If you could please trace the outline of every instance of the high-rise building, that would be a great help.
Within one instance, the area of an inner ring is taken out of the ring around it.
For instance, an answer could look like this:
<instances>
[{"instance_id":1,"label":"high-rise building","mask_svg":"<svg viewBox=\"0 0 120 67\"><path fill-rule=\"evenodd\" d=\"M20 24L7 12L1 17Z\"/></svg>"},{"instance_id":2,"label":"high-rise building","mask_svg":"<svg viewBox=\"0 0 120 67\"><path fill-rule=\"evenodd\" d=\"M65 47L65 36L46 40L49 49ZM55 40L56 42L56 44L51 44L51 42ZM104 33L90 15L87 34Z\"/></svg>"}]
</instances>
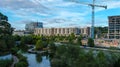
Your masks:
<instances>
[{"instance_id":1,"label":"high-rise building","mask_svg":"<svg viewBox=\"0 0 120 67\"><path fill-rule=\"evenodd\" d=\"M43 28L43 23L41 22L33 22L26 24L25 28L26 30L27 31L34 32L34 29L37 28Z\"/></svg>"},{"instance_id":2,"label":"high-rise building","mask_svg":"<svg viewBox=\"0 0 120 67\"><path fill-rule=\"evenodd\" d=\"M120 15L118 16L110 16L108 17L109 21L108 34L108 38L113 39L120 39Z\"/></svg>"}]
</instances>

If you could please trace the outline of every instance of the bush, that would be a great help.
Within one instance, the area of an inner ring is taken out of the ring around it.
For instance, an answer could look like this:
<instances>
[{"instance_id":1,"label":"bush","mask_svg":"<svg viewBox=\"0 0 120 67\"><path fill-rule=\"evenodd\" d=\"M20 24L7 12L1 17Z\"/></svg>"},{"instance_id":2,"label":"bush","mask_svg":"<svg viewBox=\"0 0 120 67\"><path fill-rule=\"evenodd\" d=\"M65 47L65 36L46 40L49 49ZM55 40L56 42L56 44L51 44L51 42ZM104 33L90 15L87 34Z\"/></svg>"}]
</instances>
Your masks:
<instances>
[{"instance_id":1,"label":"bush","mask_svg":"<svg viewBox=\"0 0 120 67\"><path fill-rule=\"evenodd\" d=\"M11 66L12 62L12 60L7 59L5 60L0 60L0 67L7 67Z\"/></svg>"},{"instance_id":2,"label":"bush","mask_svg":"<svg viewBox=\"0 0 120 67\"><path fill-rule=\"evenodd\" d=\"M94 47L94 40L91 38L89 38L88 41L88 46L90 47Z\"/></svg>"},{"instance_id":3,"label":"bush","mask_svg":"<svg viewBox=\"0 0 120 67\"><path fill-rule=\"evenodd\" d=\"M42 40L38 40L36 43L35 49L38 50L42 50L44 46Z\"/></svg>"},{"instance_id":4,"label":"bush","mask_svg":"<svg viewBox=\"0 0 120 67\"><path fill-rule=\"evenodd\" d=\"M15 67L28 67L26 63L24 62L19 62L15 64Z\"/></svg>"},{"instance_id":5,"label":"bush","mask_svg":"<svg viewBox=\"0 0 120 67\"><path fill-rule=\"evenodd\" d=\"M94 51L90 50L85 51L74 45L62 45L58 46L54 55L51 59L50 61L51 63L51 67L119 67L120 63L120 56L119 56L120 54L116 54L116 53L113 54L100 51L96 51L96 54Z\"/></svg>"},{"instance_id":6,"label":"bush","mask_svg":"<svg viewBox=\"0 0 120 67\"><path fill-rule=\"evenodd\" d=\"M27 58L20 54L17 54L17 56L19 60L19 62L15 64L15 67L28 67L28 65Z\"/></svg>"}]
</instances>

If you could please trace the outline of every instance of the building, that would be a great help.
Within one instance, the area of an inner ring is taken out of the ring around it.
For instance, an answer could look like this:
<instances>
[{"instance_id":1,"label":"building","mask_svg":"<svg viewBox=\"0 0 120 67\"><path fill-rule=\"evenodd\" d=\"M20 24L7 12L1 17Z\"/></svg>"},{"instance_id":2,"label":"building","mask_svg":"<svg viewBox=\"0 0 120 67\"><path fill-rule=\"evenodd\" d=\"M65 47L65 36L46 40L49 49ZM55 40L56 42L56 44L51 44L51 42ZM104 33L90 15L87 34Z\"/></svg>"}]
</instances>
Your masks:
<instances>
[{"instance_id":1,"label":"building","mask_svg":"<svg viewBox=\"0 0 120 67\"><path fill-rule=\"evenodd\" d=\"M84 28L80 28L80 33L81 31L82 36L86 37L90 37L90 27L86 27Z\"/></svg>"},{"instance_id":2,"label":"building","mask_svg":"<svg viewBox=\"0 0 120 67\"><path fill-rule=\"evenodd\" d=\"M34 29L37 28L43 28L43 23L41 22L33 22L26 24L25 28L26 30L27 31L34 32Z\"/></svg>"},{"instance_id":3,"label":"building","mask_svg":"<svg viewBox=\"0 0 120 67\"><path fill-rule=\"evenodd\" d=\"M13 35L17 35L22 36L29 35L30 33L30 32L23 30L15 30L17 31L13 31Z\"/></svg>"},{"instance_id":4,"label":"building","mask_svg":"<svg viewBox=\"0 0 120 67\"><path fill-rule=\"evenodd\" d=\"M120 39L120 15L118 16L110 16L108 17L109 21L108 34L108 38L111 39Z\"/></svg>"},{"instance_id":5,"label":"building","mask_svg":"<svg viewBox=\"0 0 120 67\"><path fill-rule=\"evenodd\" d=\"M35 30L34 33L35 35L45 35L45 36L51 36L51 35L62 35L62 36L67 36L70 35L71 33L74 33L75 35L79 35L85 33L88 37L90 32L88 30L82 30L82 33L81 33L81 29L80 28L35 28ZM86 31L86 33L84 31ZM87 28L84 28L87 29ZM88 32L89 32L89 33Z\"/></svg>"},{"instance_id":6,"label":"building","mask_svg":"<svg viewBox=\"0 0 120 67\"><path fill-rule=\"evenodd\" d=\"M18 31L13 31L13 35L17 35L22 36L24 35L24 30L16 30Z\"/></svg>"},{"instance_id":7,"label":"building","mask_svg":"<svg viewBox=\"0 0 120 67\"><path fill-rule=\"evenodd\" d=\"M109 38L105 39L106 38L102 39L94 39L94 42L96 46L103 47L115 47L120 48L120 40L118 39L107 39Z\"/></svg>"},{"instance_id":8,"label":"building","mask_svg":"<svg viewBox=\"0 0 120 67\"><path fill-rule=\"evenodd\" d=\"M72 33L77 34L75 35L79 34L79 29L77 28L36 28L34 32L35 35L43 35L47 36L54 35L63 35L64 36L65 35L66 36Z\"/></svg>"}]
</instances>

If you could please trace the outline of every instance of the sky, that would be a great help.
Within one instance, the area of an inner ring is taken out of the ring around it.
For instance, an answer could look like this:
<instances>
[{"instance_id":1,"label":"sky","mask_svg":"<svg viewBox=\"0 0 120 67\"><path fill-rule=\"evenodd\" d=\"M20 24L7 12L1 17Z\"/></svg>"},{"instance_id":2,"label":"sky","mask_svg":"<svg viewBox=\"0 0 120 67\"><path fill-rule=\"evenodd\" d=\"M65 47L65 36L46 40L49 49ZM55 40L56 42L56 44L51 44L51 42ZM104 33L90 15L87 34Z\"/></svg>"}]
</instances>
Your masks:
<instances>
[{"instance_id":1,"label":"sky","mask_svg":"<svg viewBox=\"0 0 120 67\"><path fill-rule=\"evenodd\" d=\"M44 25L43 26L48 28L53 27L82 27L91 26L91 10L92 12L91 6L86 5L92 3L92 0L0 0L0 13L1 11L4 15L8 16L9 21L8 21L12 26L13 27L17 29L15 30L21 30L25 29L25 25L26 23L35 22L43 22ZM108 26L108 16L120 15L120 0L95 0L95 4L97 5L101 5L106 6L107 4L107 9L105 9L102 7L95 7L95 26Z\"/></svg>"}]
</instances>

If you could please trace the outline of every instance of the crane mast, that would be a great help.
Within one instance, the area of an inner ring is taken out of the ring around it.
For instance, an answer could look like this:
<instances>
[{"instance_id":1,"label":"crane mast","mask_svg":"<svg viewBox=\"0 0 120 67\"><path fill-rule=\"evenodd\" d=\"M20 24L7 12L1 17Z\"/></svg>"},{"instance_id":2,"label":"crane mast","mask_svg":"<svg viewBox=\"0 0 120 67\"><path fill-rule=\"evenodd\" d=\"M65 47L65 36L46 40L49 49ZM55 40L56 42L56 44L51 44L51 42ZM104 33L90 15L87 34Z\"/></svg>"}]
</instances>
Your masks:
<instances>
[{"instance_id":1,"label":"crane mast","mask_svg":"<svg viewBox=\"0 0 120 67\"><path fill-rule=\"evenodd\" d=\"M93 4L91 5L92 9L92 22L91 29L90 33L91 32L90 36L93 40L94 38L94 18L95 14L94 9L95 11L95 5L94 7L95 3L95 0L93 0Z\"/></svg>"},{"instance_id":2,"label":"crane mast","mask_svg":"<svg viewBox=\"0 0 120 67\"><path fill-rule=\"evenodd\" d=\"M93 40L94 38L94 29L95 19L94 21L95 17L95 7L101 7L107 9L107 6L100 5L96 5L95 2L95 0L93 0L92 4L87 4L79 2L74 0L70 0L70 1L75 2L81 4L87 5L92 7L92 23L90 31L90 36Z\"/></svg>"}]
</instances>

